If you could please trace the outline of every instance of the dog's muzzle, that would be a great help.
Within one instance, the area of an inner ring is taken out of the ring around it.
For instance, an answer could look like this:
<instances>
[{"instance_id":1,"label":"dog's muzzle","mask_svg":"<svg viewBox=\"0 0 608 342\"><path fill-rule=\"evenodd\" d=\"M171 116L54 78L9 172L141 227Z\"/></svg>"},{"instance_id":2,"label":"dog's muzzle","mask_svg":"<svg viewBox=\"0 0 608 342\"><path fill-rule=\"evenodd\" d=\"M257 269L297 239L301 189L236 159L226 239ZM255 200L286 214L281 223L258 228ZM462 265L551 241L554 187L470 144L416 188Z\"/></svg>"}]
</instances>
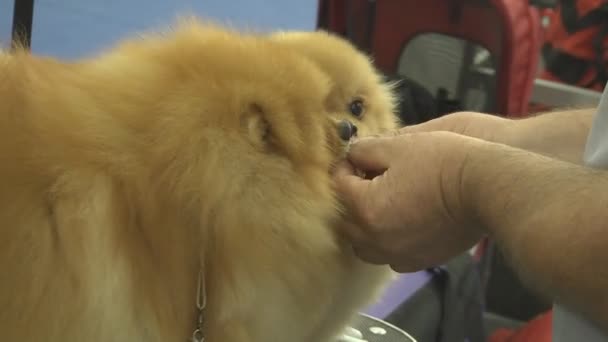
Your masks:
<instances>
[{"instance_id":1,"label":"dog's muzzle","mask_svg":"<svg viewBox=\"0 0 608 342\"><path fill-rule=\"evenodd\" d=\"M338 123L338 132L341 139L345 141L349 141L351 138L356 136L358 130L356 125L351 122L347 120L343 120Z\"/></svg>"}]
</instances>

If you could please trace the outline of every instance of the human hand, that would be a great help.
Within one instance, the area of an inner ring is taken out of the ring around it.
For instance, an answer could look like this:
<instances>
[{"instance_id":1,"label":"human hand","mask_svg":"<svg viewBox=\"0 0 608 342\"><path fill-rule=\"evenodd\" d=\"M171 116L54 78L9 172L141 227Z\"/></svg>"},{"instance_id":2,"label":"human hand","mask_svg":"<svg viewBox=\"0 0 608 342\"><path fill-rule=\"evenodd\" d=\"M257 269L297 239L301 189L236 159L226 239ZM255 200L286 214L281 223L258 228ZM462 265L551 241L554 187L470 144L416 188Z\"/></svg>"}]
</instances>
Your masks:
<instances>
[{"instance_id":1,"label":"human hand","mask_svg":"<svg viewBox=\"0 0 608 342\"><path fill-rule=\"evenodd\" d=\"M517 126L517 120L508 119L503 117L488 114L473 112L459 112L450 114L416 125L407 126L390 133L394 135L399 135L407 133L416 133L436 131L446 131L455 133L488 141L511 145L518 145L514 140L515 136L515 126Z\"/></svg>"},{"instance_id":2,"label":"human hand","mask_svg":"<svg viewBox=\"0 0 608 342\"><path fill-rule=\"evenodd\" d=\"M473 246L481 237L483 233L477 226L462 196L461 184L463 171L469 154L474 152L475 146L486 142L448 132L429 132L386 137L363 138L353 143L347 160L336 169L335 178L337 188L352 219L352 224L347 224L343 232L352 243L356 254L365 261L377 264L389 264L396 272L410 272L439 264ZM379 175L371 179L359 178L355 169L364 171L367 175Z\"/></svg>"}]
</instances>

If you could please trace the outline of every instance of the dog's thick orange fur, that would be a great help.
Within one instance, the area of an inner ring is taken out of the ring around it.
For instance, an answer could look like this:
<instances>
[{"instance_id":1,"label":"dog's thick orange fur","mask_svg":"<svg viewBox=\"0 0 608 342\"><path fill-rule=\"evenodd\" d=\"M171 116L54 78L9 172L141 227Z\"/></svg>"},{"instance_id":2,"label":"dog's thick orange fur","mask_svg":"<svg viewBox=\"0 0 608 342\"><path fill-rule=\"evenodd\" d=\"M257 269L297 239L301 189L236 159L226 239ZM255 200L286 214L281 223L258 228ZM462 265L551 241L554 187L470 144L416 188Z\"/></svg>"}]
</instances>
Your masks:
<instances>
[{"instance_id":1,"label":"dog's thick orange fur","mask_svg":"<svg viewBox=\"0 0 608 342\"><path fill-rule=\"evenodd\" d=\"M344 153L345 145L338 137L335 119L346 118L349 99L358 96L368 99L367 114L360 120L353 119L365 135L394 127L391 98L365 58L346 43L322 33L269 36L242 34L190 21L173 32L125 42L98 57L69 64L20 52L0 54L0 341L96 342L183 341L190 337L196 321L195 295L198 272L202 264L208 300L205 316L206 342L325 342L340 333L354 313L371 300L388 276L387 268L362 264L334 234L341 219L340 205L332 189L330 168Z\"/></svg>"}]
</instances>

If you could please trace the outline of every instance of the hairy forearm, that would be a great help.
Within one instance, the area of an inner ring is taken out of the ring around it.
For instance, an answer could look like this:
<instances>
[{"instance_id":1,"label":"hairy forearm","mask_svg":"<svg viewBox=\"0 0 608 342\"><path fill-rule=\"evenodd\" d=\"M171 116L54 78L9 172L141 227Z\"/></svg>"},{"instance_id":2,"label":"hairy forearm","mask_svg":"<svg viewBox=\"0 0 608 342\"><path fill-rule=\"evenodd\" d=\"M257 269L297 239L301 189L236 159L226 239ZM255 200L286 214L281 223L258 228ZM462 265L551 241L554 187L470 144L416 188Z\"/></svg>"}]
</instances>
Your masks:
<instances>
[{"instance_id":1,"label":"hairy forearm","mask_svg":"<svg viewBox=\"0 0 608 342\"><path fill-rule=\"evenodd\" d=\"M608 173L583 167L497 144L480 144L470 153L463 170L462 192L479 222L498 243L524 279L539 290L564 304L576 308L608 330L608 268L603 264L608 258Z\"/></svg>"},{"instance_id":2,"label":"hairy forearm","mask_svg":"<svg viewBox=\"0 0 608 342\"><path fill-rule=\"evenodd\" d=\"M577 164L583 163L583 155L586 142L596 109L589 109L573 110L545 113L530 118L513 120L504 131L504 136L500 142L519 148Z\"/></svg>"}]
</instances>

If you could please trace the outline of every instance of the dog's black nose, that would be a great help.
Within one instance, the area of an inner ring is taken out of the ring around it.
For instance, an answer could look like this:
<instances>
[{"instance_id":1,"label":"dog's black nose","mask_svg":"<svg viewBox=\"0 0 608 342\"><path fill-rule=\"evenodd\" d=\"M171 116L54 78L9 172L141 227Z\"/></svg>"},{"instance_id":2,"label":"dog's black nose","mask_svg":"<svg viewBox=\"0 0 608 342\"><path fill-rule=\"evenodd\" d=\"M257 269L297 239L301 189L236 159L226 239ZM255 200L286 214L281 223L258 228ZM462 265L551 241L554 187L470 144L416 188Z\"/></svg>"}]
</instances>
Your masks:
<instances>
[{"instance_id":1,"label":"dog's black nose","mask_svg":"<svg viewBox=\"0 0 608 342\"><path fill-rule=\"evenodd\" d=\"M342 120L344 121L339 122L338 127L339 135L342 140L347 141L357 134L357 126L355 125L351 122L347 120Z\"/></svg>"}]
</instances>

